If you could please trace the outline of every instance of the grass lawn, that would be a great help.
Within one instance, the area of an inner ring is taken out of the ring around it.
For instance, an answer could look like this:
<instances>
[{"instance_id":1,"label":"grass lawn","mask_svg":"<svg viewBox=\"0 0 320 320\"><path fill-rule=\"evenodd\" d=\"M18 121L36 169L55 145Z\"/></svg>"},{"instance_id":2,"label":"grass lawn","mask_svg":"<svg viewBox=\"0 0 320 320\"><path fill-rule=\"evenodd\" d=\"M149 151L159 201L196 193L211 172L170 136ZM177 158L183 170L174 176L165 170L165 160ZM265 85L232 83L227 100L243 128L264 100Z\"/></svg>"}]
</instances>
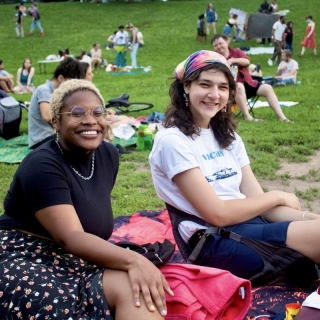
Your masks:
<instances>
[{"instance_id":1,"label":"grass lawn","mask_svg":"<svg viewBox=\"0 0 320 320\"><path fill-rule=\"evenodd\" d=\"M204 44L200 44L195 41L197 16L206 10L207 1L175 1L163 2L154 1L150 2L127 3L113 2L106 4L71 2L49 3L40 3L38 7L41 15L41 22L46 34L42 38L36 29L33 35L20 39L15 38L14 24L15 4L0 5L0 59L4 60L6 70L15 75L25 57L31 58L36 69L34 80L36 86L51 78L55 64L48 64L46 68L47 74L41 74L37 62L44 59L51 54L58 54L58 50L69 48L71 54L78 55L82 49L89 51L95 41L103 47L108 37L122 24L133 23L143 32L145 44L138 52L137 60L139 65L152 67L152 71L146 74L113 76L102 69L94 72L94 81L106 100L118 96L122 93L129 93L131 101L145 101L153 103L155 111L164 112L168 103L168 90L175 66L196 50L212 48L209 40ZM259 178L275 179L280 160L285 158L290 161L301 162L301 166L308 166L307 157L320 147L319 56L315 57L309 48L303 58L297 57L301 49L300 42L303 38L306 26L305 17L309 14L313 15L317 30L320 23L320 8L315 0L282 0L279 4L280 11L288 8L287 21L294 21L294 59L298 60L300 68L298 78L301 82L301 86L282 87L274 89L280 101L303 101L300 105L283 110L287 117L296 123L280 123L270 108L255 109L256 117L266 118L264 123L247 123L240 117L238 130L246 145L253 169ZM113 193L113 206L115 215L126 215L142 209L159 209L165 207L154 192L148 165L148 152L135 152L121 157L121 165L116 186ZM213 2L219 16L217 29L220 33L227 19L230 8L239 8L248 13L256 12L262 1L234 0L227 1L217 0ZM3 210L2 203L17 165L0 164L0 214ZM251 59L252 63L261 63L264 75L275 74L276 67L269 67L267 63L268 55L252 55ZM103 57L112 63L114 56L113 51L103 49ZM27 133L27 116L25 113L21 127L22 133ZM259 46L254 39L241 44L252 47ZM27 34L31 19L27 16L24 29ZM15 96L20 100L30 100L30 95ZM130 56L126 59L130 66ZM232 43L233 48L240 44Z\"/></svg>"}]
</instances>

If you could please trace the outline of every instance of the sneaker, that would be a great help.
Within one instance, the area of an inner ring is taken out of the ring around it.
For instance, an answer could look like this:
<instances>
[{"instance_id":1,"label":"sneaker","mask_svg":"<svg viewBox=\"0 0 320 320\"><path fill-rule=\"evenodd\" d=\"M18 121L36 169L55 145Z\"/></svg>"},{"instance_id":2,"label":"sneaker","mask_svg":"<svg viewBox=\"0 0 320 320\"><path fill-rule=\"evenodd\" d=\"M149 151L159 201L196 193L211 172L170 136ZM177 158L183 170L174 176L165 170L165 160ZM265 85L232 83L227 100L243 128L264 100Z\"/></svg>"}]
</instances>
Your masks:
<instances>
[{"instance_id":1,"label":"sneaker","mask_svg":"<svg viewBox=\"0 0 320 320\"><path fill-rule=\"evenodd\" d=\"M42 35L40 36L44 36L45 35L44 32L39 33Z\"/></svg>"},{"instance_id":2,"label":"sneaker","mask_svg":"<svg viewBox=\"0 0 320 320\"><path fill-rule=\"evenodd\" d=\"M33 34L34 33L30 32L28 34L29 36Z\"/></svg>"},{"instance_id":3,"label":"sneaker","mask_svg":"<svg viewBox=\"0 0 320 320\"><path fill-rule=\"evenodd\" d=\"M273 66L273 61L270 59L268 59L268 64L269 66Z\"/></svg>"},{"instance_id":4,"label":"sneaker","mask_svg":"<svg viewBox=\"0 0 320 320\"><path fill-rule=\"evenodd\" d=\"M261 69L261 64L257 63L256 66L256 72L259 72Z\"/></svg>"}]
</instances>

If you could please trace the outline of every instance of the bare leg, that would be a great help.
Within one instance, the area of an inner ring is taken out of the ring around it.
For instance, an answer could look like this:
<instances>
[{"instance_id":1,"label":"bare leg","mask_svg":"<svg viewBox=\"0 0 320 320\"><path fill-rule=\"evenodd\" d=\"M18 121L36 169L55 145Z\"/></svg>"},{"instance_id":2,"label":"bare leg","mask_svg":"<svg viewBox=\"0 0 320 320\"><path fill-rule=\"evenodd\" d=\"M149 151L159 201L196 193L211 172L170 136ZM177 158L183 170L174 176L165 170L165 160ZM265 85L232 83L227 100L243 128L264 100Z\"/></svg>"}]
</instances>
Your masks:
<instances>
[{"instance_id":1,"label":"bare leg","mask_svg":"<svg viewBox=\"0 0 320 320\"><path fill-rule=\"evenodd\" d=\"M213 22L212 25L214 35L216 35L216 22Z\"/></svg>"},{"instance_id":2,"label":"bare leg","mask_svg":"<svg viewBox=\"0 0 320 320\"><path fill-rule=\"evenodd\" d=\"M236 93L235 100L245 119L245 120L252 121L253 119L254 118L250 115L247 104L247 99L244 86L242 83L237 83Z\"/></svg>"},{"instance_id":3,"label":"bare leg","mask_svg":"<svg viewBox=\"0 0 320 320\"><path fill-rule=\"evenodd\" d=\"M303 56L305 52L305 46L302 46L302 48L300 56Z\"/></svg>"},{"instance_id":4,"label":"bare leg","mask_svg":"<svg viewBox=\"0 0 320 320\"><path fill-rule=\"evenodd\" d=\"M6 80L0 80L0 88L6 92L9 93L12 91L9 87Z\"/></svg>"},{"instance_id":5,"label":"bare leg","mask_svg":"<svg viewBox=\"0 0 320 320\"><path fill-rule=\"evenodd\" d=\"M133 296L132 289L130 285L128 276L126 272L122 271L113 270L105 269L103 277L103 282L104 292L109 306L112 310L116 310L116 320L164 320L157 310L153 312L149 311L145 303L143 298L141 298L141 307L135 307Z\"/></svg>"},{"instance_id":6,"label":"bare leg","mask_svg":"<svg viewBox=\"0 0 320 320\"><path fill-rule=\"evenodd\" d=\"M278 117L280 121L287 121L287 119L283 112L282 111L281 107L280 107L278 99L272 87L268 84L262 84L259 88L257 92L257 95L266 97L267 101L268 101L269 105L274 111Z\"/></svg>"},{"instance_id":7,"label":"bare leg","mask_svg":"<svg viewBox=\"0 0 320 320\"><path fill-rule=\"evenodd\" d=\"M320 264L320 247L319 243L320 225L320 220L310 220L306 221L297 221L291 222L288 228L287 239L287 243L286 241L287 246L299 252L309 258L317 264Z\"/></svg>"},{"instance_id":8,"label":"bare leg","mask_svg":"<svg viewBox=\"0 0 320 320\"><path fill-rule=\"evenodd\" d=\"M210 33L210 23L207 23L207 27L206 25L207 29L207 35L211 34Z\"/></svg>"},{"instance_id":9,"label":"bare leg","mask_svg":"<svg viewBox=\"0 0 320 320\"><path fill-rule=\"evenodd\" d=\"M314 55L317 55L317 51L315 47L314 51Z\"/></svg>"}]
</instances>

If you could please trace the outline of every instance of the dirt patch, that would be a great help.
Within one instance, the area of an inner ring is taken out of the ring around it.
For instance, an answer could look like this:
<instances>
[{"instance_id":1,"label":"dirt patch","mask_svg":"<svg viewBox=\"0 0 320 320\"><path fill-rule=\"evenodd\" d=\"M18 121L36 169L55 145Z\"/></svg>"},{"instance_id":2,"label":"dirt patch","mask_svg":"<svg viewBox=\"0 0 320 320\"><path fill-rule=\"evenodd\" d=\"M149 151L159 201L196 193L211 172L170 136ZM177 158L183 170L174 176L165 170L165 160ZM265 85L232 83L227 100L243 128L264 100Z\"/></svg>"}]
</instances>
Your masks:
<instances>
[{"instance_id":1,"label":"dirt patch","mask_svg":"<svg viewBox=\"0 0 320 320\"><path fill-rule=\"evenodd\" d=\"M297 190L304 193L314 191L314 193L320 192L320 181L314 181L313 177L309 175L310 170L320 170L320 151L317 151L315 155L311 156L309 161L304 163L296 163L285 161L281 161L281 169L277 171L277 175L286 175L290 176L286 179L269 180L259 179L261 186L269 190L280 190L295 193ZM312 200L300 199L302 208L302 210L309 210L314 212L320 214L320 200L318 195ZM302 180L295 177L306 176L306 179Z\"/></svg>"}]
</instances>

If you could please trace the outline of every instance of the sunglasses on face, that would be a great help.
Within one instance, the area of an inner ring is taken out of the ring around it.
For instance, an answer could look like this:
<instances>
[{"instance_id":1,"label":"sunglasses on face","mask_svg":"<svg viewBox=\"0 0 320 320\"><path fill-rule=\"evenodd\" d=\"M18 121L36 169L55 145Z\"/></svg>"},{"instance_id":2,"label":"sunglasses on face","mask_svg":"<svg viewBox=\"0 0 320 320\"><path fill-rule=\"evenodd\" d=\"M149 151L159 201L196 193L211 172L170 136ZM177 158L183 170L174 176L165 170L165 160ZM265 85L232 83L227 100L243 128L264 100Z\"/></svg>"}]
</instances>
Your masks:
<instances>
[{"instance_id":1,"label":"sunglasses on face","mask_svg":"<svg viewBox=\"0 0 320 320\"><path fill-rule=\"evenodd\" d=\"M106 114L107 114L106 109L102 106L97 106L90 110L86 110L84 107L80 106L76 106L71 109L71 111L67 112L57 113L60 114L69 114L71 117L72 121L79 123L83 122L86 118L88 114L89 113L94 119L98 121L105 120Z\"/></svg>"}]
</instances>

